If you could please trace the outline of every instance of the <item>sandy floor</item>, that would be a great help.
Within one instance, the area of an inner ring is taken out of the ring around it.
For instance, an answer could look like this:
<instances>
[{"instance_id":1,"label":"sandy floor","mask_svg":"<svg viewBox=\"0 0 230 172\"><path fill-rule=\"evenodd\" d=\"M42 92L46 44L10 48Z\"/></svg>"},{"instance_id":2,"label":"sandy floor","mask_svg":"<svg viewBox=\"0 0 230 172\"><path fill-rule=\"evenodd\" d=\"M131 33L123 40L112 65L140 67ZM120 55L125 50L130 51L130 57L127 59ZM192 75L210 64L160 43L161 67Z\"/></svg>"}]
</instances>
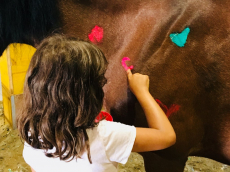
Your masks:
<instances>
[{"instance_id":1,"label":"sandy floor","mask_svg":"<svg viewBox=\"0 0 230 172\"><path fill-rule=\"evenodd\" d=\"M184 171L185 172L230 172L230 166L223 164L213 160L201 157L188 157Z\"/></svg>"},{"instance_id":2,"label":"sandy floor","mask_svg":"<svg viewBox=\"0 0 230 172\"><path fill-rule=\"evenodd\" d=\"M30 170L29 166L25 163L23 158L22 157L23 144L18 135L17 130L12 130L9 126L4 124L4 117L2 113L1 102L0 103L0 172L30 172ZM230 167L226 165L206 158L198 157L188 157L185 168L184 167L184 172L230 172ZM118 172L145 172L143 159L140 155L136 153L132 153L126 165L119 165Z\"/></svg>"}]
</instances>

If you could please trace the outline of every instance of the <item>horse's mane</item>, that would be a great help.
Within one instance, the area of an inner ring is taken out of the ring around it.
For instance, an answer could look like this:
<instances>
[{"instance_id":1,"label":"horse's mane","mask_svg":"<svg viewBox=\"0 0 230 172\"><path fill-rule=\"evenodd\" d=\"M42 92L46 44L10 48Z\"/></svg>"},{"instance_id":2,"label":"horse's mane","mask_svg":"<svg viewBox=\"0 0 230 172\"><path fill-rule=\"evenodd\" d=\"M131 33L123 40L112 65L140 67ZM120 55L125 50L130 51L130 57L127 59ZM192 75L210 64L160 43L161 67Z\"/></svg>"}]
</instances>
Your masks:
<instances>
[{"instance_id":1,"label":"horse's mane","mask_svg":"<svg viewBox=\"0 0 230 172\"><path fill-rule=\"evenodd\" d=\"M9 44L15 42L20 43L24 43L32 45L39 43L42 39L48 35L53 32L58 32L57 29L61 26L59 11L57 5L57 0L1 0L0 5L0 56Z\"/></svg>"}]
</instances>

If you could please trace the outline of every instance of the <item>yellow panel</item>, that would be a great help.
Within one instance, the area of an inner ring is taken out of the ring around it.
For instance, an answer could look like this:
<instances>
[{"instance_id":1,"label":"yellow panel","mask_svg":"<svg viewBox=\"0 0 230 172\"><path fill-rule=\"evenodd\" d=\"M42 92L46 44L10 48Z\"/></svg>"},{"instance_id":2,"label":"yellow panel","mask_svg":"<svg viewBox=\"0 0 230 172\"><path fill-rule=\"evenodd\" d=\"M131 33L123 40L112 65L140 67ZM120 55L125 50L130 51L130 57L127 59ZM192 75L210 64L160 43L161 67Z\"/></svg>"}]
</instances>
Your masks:
<instances>
[{"instance_id":1,"label":"yellow panel","mask_svg":"<svg viewBox=\"0 0 230 172\"><path fill-rule=\"evenodd\" d=\"M15 95L24 93L23 92L23 88L25 77L28 67L30 63L31 58L36 50L35 48L29 45L23 44L11 44L10 47L11 66L12 73L13 87L13 94Z\"/></svg>"},{"instance_id":2,"label":"yellow panel","mask_svg":"<svg viewBox=\"0 0 230 172\"><path fill-rule=\"evenodd\" d=\"M7 59L6 50L5 50L0 58L0 67L1 77L1 81L5 86L9 91L10 89L9 79L8 70Z\"/></svg>"},{"instance_id":3,"label":"yellow panel","mask_svg":"<svg viewBox=\"0 0 230 172\"><path fill-rule=\"evenodd\" d=\"M24 44L15 43L10 45L10 53L12 74L17 73L26 72L28 68L31 58L36 50L35 48L29 45L25 44Z\"/></svg>"},{"instance_id":4,"label":"yellow panel","mask_svg":"<svg viewBox=\"0 0 230 172\"><path fill-rule=\"evenodd\" d=\"M16 95L22 94L23 92L25 78L25 74L27 73L24 72L20 72L22 73L16 73L12 75L13 79L13 87L14 89L13 94Z\"/></svg>"},{"instance_id":5,"label":"yellow panel","mask_svg":"<svg viewBox=\"0 0 230 172\"><path fill-rule=\"evenodd\" d=\"M29 45L23 44L13 43L15 44L10 44L9 47L8 56L10 56L10 59L7 59L7 51L5 50L3 54L0 58L0 63L1 81L4 87L3 90L3 99L4 113L6 121L6 122L10 123L11 127L13 125L12 116L12 107L10 98L12 95L22 94L25 76L30 62L31 58L36 50L35 48ZM11 93L11 86L12 88L13 86L13 90ZM10 87L10 83L12 83L12 84Z\"/></svg>"},{"instance_id":6,"label":"yellow panel","mask_svg":"<svg viewBox=\"0 0 230 172\"><path fill-rule=\"evenodd\" d=\"M6 121L6 122L10 124L11 127L13 124L12 119L11 104L10 97L8 97L6 93L5 93L3 89L3 100L4 114Z\"/></svg>"}]
</instances>

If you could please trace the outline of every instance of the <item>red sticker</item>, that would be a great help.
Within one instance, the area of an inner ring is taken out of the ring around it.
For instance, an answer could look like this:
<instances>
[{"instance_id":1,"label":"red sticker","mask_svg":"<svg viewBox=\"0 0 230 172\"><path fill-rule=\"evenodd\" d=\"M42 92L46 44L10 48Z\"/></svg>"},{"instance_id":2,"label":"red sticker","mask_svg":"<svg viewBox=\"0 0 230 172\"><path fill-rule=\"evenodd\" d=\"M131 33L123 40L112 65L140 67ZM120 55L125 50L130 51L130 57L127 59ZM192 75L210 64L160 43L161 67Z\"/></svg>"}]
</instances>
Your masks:
<instances>
[{"instance_id":1,"label":"red sticker","mask_svg":"<svg viewBox=\"0 0 230 172\"><path fill-rule=\"evenodd\" d=\"M92 30L90 34L88 36L89 40L94 43L98 43L102 42L103 36L103 28L100 27L96 25Z\"/></svg>"},{"instance_id":2,"label":"red sticker","mask_svg":"<svg viewBox=\"0 0 230 172\"><path fill-rule=\"evenodd\" d=\"M108 121L113 121L113 120L112 116L108 113L103 111L101 111L97 117L96 116L95 122L98 122L104 119Z\"/></svg>"},{"instance_id":3,"label":"red sticker","mask_svg":"<svg viewBox=\"0 0 230 172\"><path fill-rule=\"evenodd\" d=\"M167 117L171 116L172 114L177 112L178 110L179 112L180 106L179 105L173 104L169 107L171 108L169 108L165 105L158 99L156 99L156 101L158 104L162 109L165 113Z\"/></svg>"}]
</instances>

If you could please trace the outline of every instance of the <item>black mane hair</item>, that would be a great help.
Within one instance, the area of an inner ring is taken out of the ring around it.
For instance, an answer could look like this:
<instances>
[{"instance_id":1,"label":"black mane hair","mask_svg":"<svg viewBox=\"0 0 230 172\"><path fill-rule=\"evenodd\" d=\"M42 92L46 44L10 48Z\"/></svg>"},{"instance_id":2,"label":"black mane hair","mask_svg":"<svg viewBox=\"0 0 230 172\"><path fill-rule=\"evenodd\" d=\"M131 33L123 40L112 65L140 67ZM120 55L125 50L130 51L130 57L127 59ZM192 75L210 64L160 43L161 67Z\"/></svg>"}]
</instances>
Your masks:
<instances>
[{"instance_id":1,"label":"black mane hair","mask_svg":"<svg viewBox=\"0 0 230 172\"><path fill-rule=\"evenodd\" d=\"M34 46L40 42L43 38L47 36L51 33L55 33L59 32L59 29L61 25L60 20L61 22L58 8L58 4L57 0L1 0L0 5L0 57L3 52L10 43L25 43Z\"/></svg>"}]
</instances>

